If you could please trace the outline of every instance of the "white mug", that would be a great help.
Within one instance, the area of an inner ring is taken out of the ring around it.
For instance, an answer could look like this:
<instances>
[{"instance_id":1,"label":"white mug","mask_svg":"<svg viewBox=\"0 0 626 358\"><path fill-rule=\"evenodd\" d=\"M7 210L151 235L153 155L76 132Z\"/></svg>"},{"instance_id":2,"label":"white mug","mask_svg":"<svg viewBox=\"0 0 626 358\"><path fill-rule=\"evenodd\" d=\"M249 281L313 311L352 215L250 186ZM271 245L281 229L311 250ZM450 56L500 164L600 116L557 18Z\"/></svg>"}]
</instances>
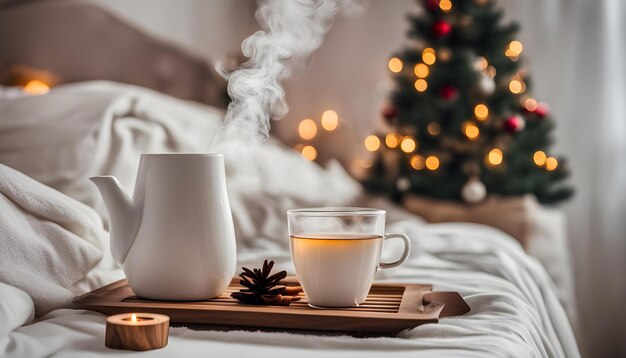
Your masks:
<instances>
[{"instance_id":1,"label":"white mug","mask_svg":"<svg viewBox=\"0 0 626 358\"><path fill-rule=\"evenodd\" d=\"M318 308L329 307L353 307L362 304L366 299L378 269L385 269L399 266L406 261L410 252L410 241L405 234L384 234L385 210L362 208L312 208L288 210L288 219L291 253L299 282L302 286L310 306ZM390 263L380 263L380 257L384 241L391 238L401 238L405 245L404 252L397 261Z\"/></svg>"}]
</instances>

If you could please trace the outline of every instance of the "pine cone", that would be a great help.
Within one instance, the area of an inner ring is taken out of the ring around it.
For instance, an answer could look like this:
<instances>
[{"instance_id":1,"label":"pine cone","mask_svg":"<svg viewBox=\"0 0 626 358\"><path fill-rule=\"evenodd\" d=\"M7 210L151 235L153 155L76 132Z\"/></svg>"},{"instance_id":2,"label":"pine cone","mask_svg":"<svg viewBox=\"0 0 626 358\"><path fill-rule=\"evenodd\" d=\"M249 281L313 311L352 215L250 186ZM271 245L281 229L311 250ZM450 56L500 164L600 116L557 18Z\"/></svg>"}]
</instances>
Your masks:
<instances>
[{"instance_id":1,"label":"pine cone","mask_svg":"<svg viewBox=\"0 0 626 358\"><path fill-rule=\"evenodd\" d=\"M260 295L248 292L233 292L232 294L231 292L231 297L244 304L257 305L261 305L265 304L265 302L264 298Z\"/></svg>"},{"instance_id":2,"label":"pine cone","mask_svg":"<svg viewBox=\"0 0 626 358\"><path fill-rule=\"evenodd\" d=\"M293 298L289 295L295 290L290 289L288 294L285 286L280 284L280 281L284 279L287 275L287 271L281 271L270 276L270 274L275 262L265 260L262 269L255 268L251 270L245 267L242 267L243 272L238 276L241 278L240 283L245 288L237 292L231 293L231 297L245 304L253 304L257 305L264 304L273 304L286 305L300 298Z\"/></svg>"},{"instance_id":3,"label":"pine cone","mask_svg":"<svg viewBox=\"0 0 626 358\"><path fill-rule=\"evenodd\" d=\"M274 262L265 260L262 269L255 268L251 270L245 267L242 267L243 272L239 275L241 279L240 284L247 288L240 291L241 292L251 292L259 295L270 294L280 294L284 292L285 286L283 285L279 285L280 281L287 276L287 271L281 271L270 276L271 270L274 266Z\"/></svg>"}]
</instances>

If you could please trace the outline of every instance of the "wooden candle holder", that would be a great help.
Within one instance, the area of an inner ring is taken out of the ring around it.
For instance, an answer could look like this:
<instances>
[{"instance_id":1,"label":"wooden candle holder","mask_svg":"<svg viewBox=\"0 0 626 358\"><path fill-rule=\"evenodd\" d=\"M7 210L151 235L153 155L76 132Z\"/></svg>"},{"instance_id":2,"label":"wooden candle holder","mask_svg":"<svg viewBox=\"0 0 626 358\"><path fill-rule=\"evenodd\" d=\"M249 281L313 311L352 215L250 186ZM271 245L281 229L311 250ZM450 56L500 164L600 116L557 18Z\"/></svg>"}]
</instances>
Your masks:
<instances>
[{"instance_id":1,"label":"wooden candle holder","mask_svg":"<svg viewBox=\"0 0 626 358\"><path fill-rule=\"evenodd\" d=\"M146 313L124 313L107 317L106 322L106 326L105 345L110 348L143 351L161 348L167 346L169 331L169 317L165 315Z\"/></svg>"}]
</instances>

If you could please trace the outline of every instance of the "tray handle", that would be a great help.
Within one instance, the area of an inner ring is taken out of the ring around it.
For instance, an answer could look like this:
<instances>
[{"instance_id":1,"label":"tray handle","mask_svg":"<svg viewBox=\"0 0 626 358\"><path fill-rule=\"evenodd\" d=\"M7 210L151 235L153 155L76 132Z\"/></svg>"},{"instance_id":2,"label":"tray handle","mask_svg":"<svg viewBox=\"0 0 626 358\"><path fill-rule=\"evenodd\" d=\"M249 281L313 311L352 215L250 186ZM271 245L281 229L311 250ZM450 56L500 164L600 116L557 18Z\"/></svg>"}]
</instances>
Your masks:
<instances>
[{"instance_id":1,"label":"tray handle","mask_svg":"<svg viewBox=\"0 0 626 358\"><path fill-rule=\"evenodd\" d=\"M424 306L429 306L436 307L443 306L439 316L440 318L454 316L462 315L472 310L458 292L426 292L423 297Z\"/></svg>"}]
</instances>

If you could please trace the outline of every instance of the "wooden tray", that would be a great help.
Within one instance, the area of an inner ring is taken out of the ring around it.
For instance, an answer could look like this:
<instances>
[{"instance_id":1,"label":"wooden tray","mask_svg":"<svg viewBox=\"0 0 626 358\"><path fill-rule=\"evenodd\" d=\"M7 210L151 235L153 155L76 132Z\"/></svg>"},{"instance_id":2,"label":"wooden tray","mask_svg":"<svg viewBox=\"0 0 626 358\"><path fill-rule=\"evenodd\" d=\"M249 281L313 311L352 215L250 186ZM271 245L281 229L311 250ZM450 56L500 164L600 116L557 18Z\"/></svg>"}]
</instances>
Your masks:
<instances>
[{"instance_id":1,"label":"wooden tray","mask_svg":"<svg viewBox=\"0 0 626 358\"><path fill-rule=\"evenodd\" d=\"M465 314L471 309L457 292L432 292L432 285L406 284L373 284L367 299L360 307L335 309L314 309L307 305L306 297L287 306L259 306L238 304L229 294L242 288L235 278L226 292L219 297L205 301L185 302L159 301L143 299L136 296L125 279L121 280L75 298L73 308L93 310L108 315L129 312L148 312L168 315L173 323L274 328L302 330L314 330L352 332L370 332L392 334L426 323L436 323L440 318ZM289 277L286 284L296 284L295 278Z\"/></svg>"}]
</instances>

